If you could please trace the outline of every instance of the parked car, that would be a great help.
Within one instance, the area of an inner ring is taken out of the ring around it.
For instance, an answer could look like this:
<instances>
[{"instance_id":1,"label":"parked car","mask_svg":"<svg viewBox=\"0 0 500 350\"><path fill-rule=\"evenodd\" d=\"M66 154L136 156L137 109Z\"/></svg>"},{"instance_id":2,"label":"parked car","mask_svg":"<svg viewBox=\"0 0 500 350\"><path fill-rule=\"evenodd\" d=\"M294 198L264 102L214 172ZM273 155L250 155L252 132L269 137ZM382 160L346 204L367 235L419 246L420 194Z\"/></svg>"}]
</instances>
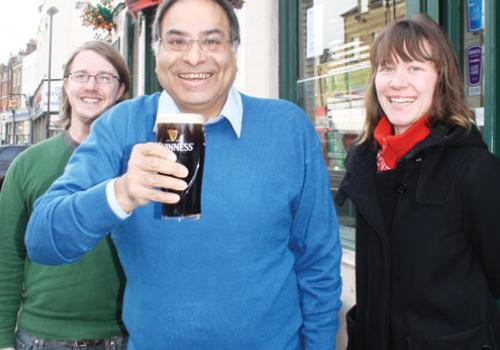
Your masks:
<instances>
[{"instance_id":1,"label":"parked car","mask_svg":"<svg viewBox=\"0 0 500 350\"><path fill-rule=\"evenodd\" d=\"M1 145L0 148L0 192L2 187L2 186L5 175L10 164L18 154L30 146L28 145Z\"/></svg>"}]
</instances>

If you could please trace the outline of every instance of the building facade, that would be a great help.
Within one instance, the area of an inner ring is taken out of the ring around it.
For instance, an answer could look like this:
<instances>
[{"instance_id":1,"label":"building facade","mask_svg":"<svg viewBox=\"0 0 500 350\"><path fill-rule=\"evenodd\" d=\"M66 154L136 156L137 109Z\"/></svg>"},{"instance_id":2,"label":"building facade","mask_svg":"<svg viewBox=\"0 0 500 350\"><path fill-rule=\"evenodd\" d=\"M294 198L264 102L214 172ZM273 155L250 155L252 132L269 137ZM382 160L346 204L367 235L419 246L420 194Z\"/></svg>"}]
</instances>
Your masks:
<instances>
[{"instance_id":1,"label":"building facade","mask_svg":"<svg viewBox=\"0 0 500 350\"><path fill-rule=\"evenodd\" d=\"M372 42L379 32L392 21L419 13L427 13L442 25L449 35L464 73L464 91L469 107L476 113L476 121L482 132L485 140L493 152L500 154L500 125L496 117L496 106L500 96L496 52L500 39L495 25L500 9L494 0L265 0L247 0L242 10L237 11L241 26L242 44L238 51L238 63L239 69L236 86L241 92L264 97L288 99L303 108L317 131L322 143L324 156L330 175L331 188L333 197L344 175L344 159L350 144L361 131L364 119L363 97L367 80L370 73L369 53ZM158 0L126 0L120 16L117 32L122 52L128 59L134 78L134 94L151 93L159 89L154 70L154 57L150 49L150 28ZM342 314L355 302L354 261L355 252L354 237L354 210L351 204L337 209L344 252L342 270L344 285L342 298L344 303ZM338 336L338 349L345 346L345 331L343 323Z\"/></svg>"},{"instance_id":2,"label":"building facade","mask_svg":"<svg viewBox=\"0 0 500 350\"><path fill-rule=\"evenodd\" d=\"M52 136L60 130L57 125L59 117L59 104L62 93L62 84L64 64L73 51L79 46L95 37L93 30L82 25L81 18L86 1L76 0L42 0L39 7L40 19L37 35L37 48L35 56L36 68L32 76L37 83L34 90L27 91L33 102L30 110L32 131L31 142L35 143Z\"/></svg>"},{"instance_id":3,"label":"building facade","mask_svg":"<svg viewBox=\"0 0 500 350\"><path fill-rule=\"evenodd\" d=\"M62 95L62 84L64 64L75 48L95 37L94 31L82 25L81 15L86 1L72 0L40 0L38 8L39 16L38 32L32 34L34 39L29 41L24 49L22 49L5 64L0 65L0 143L19 144L28 143L36 143L55 134L60 131L57 125L60 99Z\"/></svg>"},{"instance_id":4,"label":"building facade","mask_svg":"<svg viewBox=\"0 0 500 350\"><path fill-rule=\"evenodd\" d=\"M368 60L371 44L383 27L392 21L419 13L427 13L442 25L450 37L464 74L464 90L468 105L476 112L476 120L490 149L500 155L500 121L496 118L497 104L500 100L498 52L500 35L497 31L496 21L500 16L500 5L491 0L246 0L243 8L236 11L240 21L242 43L238 51L239 70L235 86L244 93L262 97L287 99L299 105L308 115L322 142L324 158L328 168L333 197L344 175L344 159L350 144L362 129L364 118L363 96L370 69ZM58 53L52 57L51 89L61 89L63 63L74 48L94 35L78 21L83 8L83 1L53 0L43 1L40 8L41 18L36 52L25 57L21 75L23 82L19 91L33 97L30 111L33 143L55 131L52 127L58 106L51 107L57 96L52 96L50 113L47 113L47 76L49 60L50 18L47 14L48 7L56 6L60 13L53 15L53 51ZM113 13L116 26L111 41L127 61L133 80L131 96L152 93L161 89L156 79L154 54L151 49L151 26L159 0L115 0ZM351 204L337 209L344 252L342 265L344 313L355 301L354 266L354 210ZM8 113L13 74L6 65L0 65L0 111ZM340 328L337 347L345 347L345 328ZM9 128L2 127L1 136L9 139ZM22 105L22 95L18 102Z\"/></svg>"},{"instance_id":5,"label":"building facade","mask_svg":"<svg viewBox=\"0 0 500 350\"><path fill-rule=\"evenodd\" d=\"M8 134L7 119L8 118L7 114L9 110L9 102L11 86L11 68L9 64L2 63L0 66L0 120L1 124L0 135L0 144L3 144L7 143Z\"/></svg>"},{"instance_id":6,"label":"building facade","mask_svg":"<svg viewBox=\"0 0 500 350\"><path fill-rule=\"evenodd\" d=\"M0 120L2 126L0 132L0 144L20 144L29 143L30 126L27 121L29 116L26 108L28 101L22 91L22 62L23 56L33 51L35 48L34 42L29 42L24 51L20 51L16 56L11 57L7 63L0 66Z\"/></svg>"}]
</instances>

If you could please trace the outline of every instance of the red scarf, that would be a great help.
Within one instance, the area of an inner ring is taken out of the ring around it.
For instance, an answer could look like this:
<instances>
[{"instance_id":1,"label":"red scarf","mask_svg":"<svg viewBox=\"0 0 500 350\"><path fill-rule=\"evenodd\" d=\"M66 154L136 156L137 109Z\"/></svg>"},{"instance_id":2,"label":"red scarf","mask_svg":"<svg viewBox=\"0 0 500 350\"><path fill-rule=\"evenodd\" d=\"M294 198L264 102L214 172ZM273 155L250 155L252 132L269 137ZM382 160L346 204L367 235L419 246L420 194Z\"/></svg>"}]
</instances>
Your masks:
<instances>
[{"instance_id":1,"label":"red scarf","mask_svg":"<svg viewBox=\"0 0 500 350\"><path fill-rule=\"evenodd\" d=\"M390 170L395 168L399 159L411 150L417 143L421 141L431 133L427 125L428 117L426 116L419 119L403 133L398 135L393 135L393 127L385 116L383 116L374 129L374 137L379 146L379 150L377 154L377 171L383 171Z\"/></svg>"}]
</instances>

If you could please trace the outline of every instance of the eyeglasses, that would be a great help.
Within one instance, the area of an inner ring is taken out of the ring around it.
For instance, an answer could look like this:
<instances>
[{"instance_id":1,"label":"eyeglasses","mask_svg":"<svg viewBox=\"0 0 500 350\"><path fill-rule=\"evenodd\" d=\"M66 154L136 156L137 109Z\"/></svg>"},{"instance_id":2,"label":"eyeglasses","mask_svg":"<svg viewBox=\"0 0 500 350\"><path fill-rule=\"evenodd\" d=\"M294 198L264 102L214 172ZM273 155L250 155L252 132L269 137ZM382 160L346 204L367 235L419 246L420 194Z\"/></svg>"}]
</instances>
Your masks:
<instances>
[{"instance_id":1,"label":"eyeglasses","mask_svg":"<svg viewBox=\"0 0 500 350\"><path fill-rule=\"evenodd\" d=\"M113 83L116 78L116 81L120 81L118 77L112 74L108 73L101 73L94 75L83 72L72 72L67 75L67 77L73 81L79 83L86 83L91 79L89 78L94 77L95 81L99 84L103 84L104 85Z\"/></svg>"},{"instance_id":2,"label":"eyeglasses","mask_svg":"<svg viewBox=\"0 0 500 350\"><path fill-rule=\"evenodd\" d=\"M197 40L189 38L191 37L175 34L169 34L160 40L162 46L165 50L179 52L185 52L190 50L194 41L197 43L202 51L206 53L217 53L223 51L232 41L224 39L222 35L216 33L214 34L212 33L207 35L203 35Z\"/></svg>"}]
</instances>

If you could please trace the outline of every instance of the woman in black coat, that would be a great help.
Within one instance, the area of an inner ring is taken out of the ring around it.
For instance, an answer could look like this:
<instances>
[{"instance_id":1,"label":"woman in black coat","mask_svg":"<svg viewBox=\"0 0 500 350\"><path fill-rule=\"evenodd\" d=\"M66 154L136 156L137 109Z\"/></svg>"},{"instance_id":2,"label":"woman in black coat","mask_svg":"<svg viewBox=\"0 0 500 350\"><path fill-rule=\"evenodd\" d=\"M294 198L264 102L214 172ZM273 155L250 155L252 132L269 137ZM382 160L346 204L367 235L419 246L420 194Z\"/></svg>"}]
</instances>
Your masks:
<instances>
[{"instance_id":1,"label":"woman in black coat","mask_svg":"<svg viewBox=\"0 0 500 350\"><path fill-rule=\"evenodd\" d=\"M390 24L376 39L371 52L372 72L367 91L365 129L356 145L351 148L346 163L347 172L337 196L338 205L348 197L356 206L356 282L357 304L348 313L349 350L475 350L500 349L500 315L494 302L500 295L500 161L488 151L473 121L473 115L464 102L458 64L446 35L436 23L425 14Z\"/></svg>"}]
</instances>

